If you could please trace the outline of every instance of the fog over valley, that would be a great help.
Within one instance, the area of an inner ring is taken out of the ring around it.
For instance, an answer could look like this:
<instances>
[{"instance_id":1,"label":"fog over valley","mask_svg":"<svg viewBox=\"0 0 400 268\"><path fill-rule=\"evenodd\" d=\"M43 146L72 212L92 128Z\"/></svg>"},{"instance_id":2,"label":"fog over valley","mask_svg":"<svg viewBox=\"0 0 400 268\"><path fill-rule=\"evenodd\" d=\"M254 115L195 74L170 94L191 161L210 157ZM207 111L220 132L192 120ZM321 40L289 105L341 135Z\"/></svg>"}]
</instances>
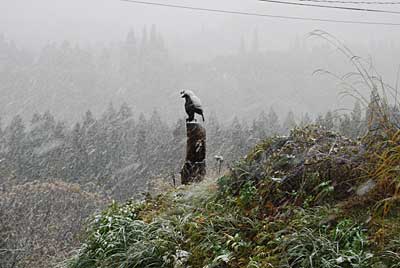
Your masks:
<instances>
[{"instance_id":1,"label":"fog over valley","mask_svg":"<svg viewBox=\"0 0 400 268\"><path fill-rule=\"evenodd\" d=\"M324 69L340 76L352 70L352 66L336 49L320 38L311 38L307 35L314 29L321 29L334 35L351 48L355 54L370 60L387 82L393 83L396 79L397 63L392 61L399 56L398 30L396 26L362 25L287 20L177 9L106 0L86 1L37 1L17 0L0 2L0 52L1 58L0 89L3 94L0 110L5 120L17 113L29 118L32 113L49 110L62 119L73 121L82 117L83 113L90 108L96 115L102 113L111 101L117 106L124 102L131 105L137 117L140 112L147 114L156 109L171 123L184 114L179 104L178 92L185 88L194 90L204 101L207 113L213 112L224 121L231 121L236 115L243 119L254 119L260 111L273 107L282 118L290 109L298 115L309 113L315 116L328 110L351 108L353 101L338 99L338 93L343 90L334 79L325 75L313 75L315 70ZM395 15L381 15L340 11L335 12L316 8L290 7L254 1L190 1L184 4L197 7L261 13L278 13L283 15L357 20L382 21L394 21ZM179 0L170 4L182 4Z\"/></svg>"}]
</instances>

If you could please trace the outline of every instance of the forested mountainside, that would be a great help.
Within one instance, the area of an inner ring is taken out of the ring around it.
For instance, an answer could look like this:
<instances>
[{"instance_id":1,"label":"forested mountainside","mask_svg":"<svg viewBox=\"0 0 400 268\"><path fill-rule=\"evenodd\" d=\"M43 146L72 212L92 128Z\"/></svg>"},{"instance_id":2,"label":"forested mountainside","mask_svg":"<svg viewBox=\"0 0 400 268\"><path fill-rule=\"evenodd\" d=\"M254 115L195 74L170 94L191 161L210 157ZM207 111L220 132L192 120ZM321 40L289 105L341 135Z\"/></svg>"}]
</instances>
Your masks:
<instances>
[{"instance_id":1,"label":"forested mountainside","mask_svg":"<svg viewBox=\"0 0 400 268\"><path fill-rule=\"evenodd\" d=\"M333 52L331 47L312 42L308 45L297 42L288 48L277 52L257 43L257 35L241 42L238 36L237 52L195 62L187 59L181 59L169 49L168 41L154 25L143 29L133 29L127 34L125 39L112 44L98 44L90 46L80 46L71 41L59 43L50 42L39 51L33 52L26 50L0 34L0 112L7 123L15 114L19 114L26 120L30 120L34 112L43 113L48 109L58 118L72 122L80 120L81 115L90 109L97 118L108 107L110 100L118 107L125 101L136 113L150 114L156 108L171 125L181 114L179 92L183 89L194 89L202 99L208 114L214 111L221 120L231 122L235 116L252 121L263 109L267 111L272 106L282 119L290 110L296 113L296 120L300 120L302 115L323 113L336 108L351 108L352 100L338 100L338 89L330 76L313 75L315 70L323 68L340 76L351 70L341 56ZM381 62L389 62L399 54L396 46L380 47L374 48L382 54L383 59L376 61L383 76L392 81L395 74L390 65Z\"/></svg>"},{"instance_id":2,"label":"forested mountainside","mask_svg":"<svg viewBox=\"0 0 400 268\"><path fill-rule=\"evenodd\" d=\"M91 111L87 111L80 121L70 127L66 122L58 120L49 112L41 114L35 113L27 123L18 114L0 130L0 171L4 182L10 180L16 184L39 180L43 181L56 178L66 182L77 183L86 190L104 193L117 200L131 198L151 188L152 180L162 176L165 181L172 183L174 178L178 176L182 164L186 136L184 119L180 119L174 124L167 124L156 109L148 118L142 114L135 116L131 108L126 103L116 108L111 103L102 116L96 118ZM271 108L267 112L261 111L258 117L251 122L240 121L236 118L230 122L222 122L213 114L206 117L208 156L207 161L211 174L216 166L215 155L223 155L225 168L235 160L245 155L248 150L264 137L287 134L289 130L297 125L303 126L313 122L330 130L337 130L351 137L356 137L365 130L365 116L358 102L352 112L341 116L331 111L312 120L308 115L297 123L293 112L289 112L284 120L280 120L275 111Z\"/></svg>"}]
</instances>

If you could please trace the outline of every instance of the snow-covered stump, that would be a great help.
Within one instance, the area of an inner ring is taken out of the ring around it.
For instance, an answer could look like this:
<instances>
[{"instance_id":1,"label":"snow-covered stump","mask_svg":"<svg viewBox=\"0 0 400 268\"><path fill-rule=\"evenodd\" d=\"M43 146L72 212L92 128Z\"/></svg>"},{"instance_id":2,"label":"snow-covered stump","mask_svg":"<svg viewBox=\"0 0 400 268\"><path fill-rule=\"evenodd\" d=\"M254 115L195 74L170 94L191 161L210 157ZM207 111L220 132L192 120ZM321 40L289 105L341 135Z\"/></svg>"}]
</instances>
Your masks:
<instances>
[{"instance_id":1,"label":"snow-covered stump","mask_svg":"<svg viewBox=\"0 0 400 268\"><path fill-rule=\"evenodd\" d=\"M200 124L196 122L186 122L187 134L187 140L186 159L181 171L181 184L188 184L193 182L197 182L202 181L206 173L206 131L204 127Z\"/></svg>"}]
</instances>

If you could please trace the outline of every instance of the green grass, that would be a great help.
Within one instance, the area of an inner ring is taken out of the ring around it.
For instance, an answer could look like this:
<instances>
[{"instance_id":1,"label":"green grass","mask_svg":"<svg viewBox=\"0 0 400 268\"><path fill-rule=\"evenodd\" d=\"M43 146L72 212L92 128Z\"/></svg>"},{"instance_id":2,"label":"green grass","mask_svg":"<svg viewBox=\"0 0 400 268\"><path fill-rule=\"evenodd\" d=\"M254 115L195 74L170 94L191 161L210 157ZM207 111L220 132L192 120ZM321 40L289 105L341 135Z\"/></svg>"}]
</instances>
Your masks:
<instances>
[{"instance_id":1,"label":"green grass","mask_svg":"<svg viewBox=\"0 0 400 268\"><path fill-rule=\"evenodd\" d=\"M144 222L139 216L139 212L145 207L130 202L121 206L115 202L111 205L99 215L95 216L89 224L86 240L76 257L70 263L70 267L79 268L102 267L116 268L131 267L145 268L156 267L170 267L169 264L173 262L182 237L175 229L168 220L158 219L148 223Z\"/></svg>"}]
</instances>

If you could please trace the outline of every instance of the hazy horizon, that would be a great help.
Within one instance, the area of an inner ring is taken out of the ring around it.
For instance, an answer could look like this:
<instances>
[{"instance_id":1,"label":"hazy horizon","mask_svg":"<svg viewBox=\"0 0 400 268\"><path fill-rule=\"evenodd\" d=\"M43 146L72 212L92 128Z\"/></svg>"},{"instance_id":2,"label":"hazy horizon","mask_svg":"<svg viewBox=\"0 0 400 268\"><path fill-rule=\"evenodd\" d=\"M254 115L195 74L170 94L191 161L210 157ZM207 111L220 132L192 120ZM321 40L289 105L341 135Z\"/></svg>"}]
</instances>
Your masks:
<instances>
[{"instance_id":1,"label":"hazy horizon","mask_svg":"<svg viewBox=\"0 0 400 268\"><path fill-rule=\"evenodd\" d=\"M38 79L46 83L39 88L47 88L45 95L54 95L52 100L38 97L32 92L28 83L24 86L18 85L13 81L7 90L28 92L28 100L16 100L11 97L3 101L2 113L9 117L14 113L30 114L48 109L64 119L81 118L86 108L98 113L105 110L108 102L112 101L117 105L125 100L137 113L149 113L156 108L168 118L176 118L184 115L178 93L182 87L190 87L201 96L208 113L214 112L224 119L231 119L235 116L245 119L255 118L258 110L274 107L282 118L289 109L299 114L309 113L315 116L328 110L350 108L352 100L343 101L338 94L341 90L336 80L327 77L313 75L314 71L321 68L340 76L352 70L349 61L320 38L308 38L311 31L321 29L335 36L354 51L356 55L371 60L386 82L395 84L398 64L396 60L400 46L397 36L400 26L344 24L327 22L301 21L237 15L178 9L138 4L116 0L92 0L78 1L46 0L38 1L16 0L0 2L0 32L5 40L12 41L18 49L29 52L35 60L49 44L60 49L64 41L68 41L70 45L95 58L105 49L111 53L115 63L123 49L128 33L133 30L137 40L142 39L144 27L148 34L154 24L168 51L168 62L174 69L174 78L162 73L172 83L148 86L147 81L141 81L141 86L125 85L120 78L112 78L112 84L108 86L96 78L96 82L88 81L85 87L90 89L95 98L86 96L83 89L75 82L77 88L71 91L71 85L64 80L48 83L45 78L38 78L33 68L31 73L23 74L28 79ZM257 1L182 1L174 0L165 3L205 8L288 16L355 21L397 22L397 15L366 12L355 12L306 7L295 7ZM242 82L236 81L239 70L230 70L232 66L224 66L229 60L222 58L228 56L232 63L243 44L250 52L257 34L258 48L263 56L262 63L251 63L256 59L246 56L240 56L252 70ZM397 6L368 5L368 8L399 10ZM263 68L261 76L247 81L257 69L256 64ZM202 73L193 73L187 76L196 65L201 66ZM69 92L75 92L71 101L61 97ZM224 82L227 71L233 75L232 81ZM211 76L213 68L218 76L216 83ZM101 65L96 77L101 77ZM55 84L65 89L52 88ZM255 88L255 93L250 93L249 88ZM247 80L246 88L240 85ZM65 109L59 106L64 101ZM152 101L146 100L150 94ZM159 106L166 101L167 105Z\"/></svg>"},{"instance_id":2,"label":"hazy horizon","mask_svg":"<svg viewBox=\"0 0 400 268\"><path fill-rule=\"evenodd\" d=\"M129 29L133 28L139 32L144 25L156 24L173 46L191 41L191 37L214 38L220 39L225 44L230 43L239 44L241 36L251 35L253 29L258 29L262 45L275 49L287 46L290 41L296 38L303 38L312 30L319 29L329 32L347 43L364 44L373 42L398 43L397 35L400 26L364 25L308 21L301 21L237 15L178 9L138 4L117 0L87 0L83 1L75 0L64 1L60 0L42 0L38 1L20 0L0 2L0 32L25 47L32 47L39 48L48 42L68 40L80 43L85 46L90 45L115 43L123 40ZM250 0L238 0L204 1L200 2L174 0L167 3L214 9L218 9L276 15L342 20L363 21L397 22L398 15L367 12L356 12L306 7L289 6ZM397 6L368 5L369 8L400 10Z\"/></svg>"}]
</instances>

